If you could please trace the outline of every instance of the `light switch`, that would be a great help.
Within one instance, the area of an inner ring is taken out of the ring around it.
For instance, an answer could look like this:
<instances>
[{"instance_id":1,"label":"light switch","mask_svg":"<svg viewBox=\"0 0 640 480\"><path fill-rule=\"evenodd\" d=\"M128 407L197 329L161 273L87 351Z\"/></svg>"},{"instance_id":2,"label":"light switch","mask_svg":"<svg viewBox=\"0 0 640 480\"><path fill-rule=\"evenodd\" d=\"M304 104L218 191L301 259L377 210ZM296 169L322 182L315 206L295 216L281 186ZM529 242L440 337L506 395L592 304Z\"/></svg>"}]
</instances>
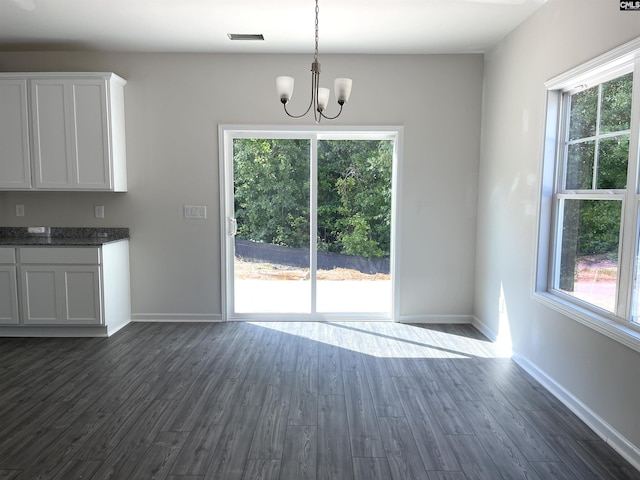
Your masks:
<instances>
[{"instance_id":1,"label":"light switch","mask_svg":"<svg viewBox=\"0 0 640 480\"><path fill-rule=\"evenodd\" d=\"M95 217L98 218L104 218L104 206L100 205L96 205L95 208Z\"/></svg>"},{"instance_id":2,"label":"light switch","mask_svg":"<svg viewBox=\"0 0 640 480\"><path fill-rule=\"evenodd\" d=\"M195 219L207 219L206 206L184 205L184 218Z\"/></svg>"},{"instance_id":3,"label":"light switch","mask_svg":"<svg viewBox=\"0 0 640 480\"><path fill-rule=\"evenodd\" d=\"M24 205L16 205L16 215L17 217L21 217L25 216L25 209Z\"/></svg>"}]
</instances>

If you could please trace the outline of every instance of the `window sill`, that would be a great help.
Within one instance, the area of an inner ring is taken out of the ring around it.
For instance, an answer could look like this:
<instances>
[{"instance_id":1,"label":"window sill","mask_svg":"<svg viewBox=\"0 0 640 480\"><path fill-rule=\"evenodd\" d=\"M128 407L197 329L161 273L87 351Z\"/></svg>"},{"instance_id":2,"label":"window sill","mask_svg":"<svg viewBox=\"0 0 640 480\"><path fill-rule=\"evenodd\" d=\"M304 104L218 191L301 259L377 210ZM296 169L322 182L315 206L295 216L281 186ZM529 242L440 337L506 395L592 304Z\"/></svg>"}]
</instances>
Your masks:
<instances>
[{"instance_id":1,"label":"window sill","mask_svg":"<svg viewBox=\"0 0 640 480\"><path fill-rule=\"evenodd\" d=\"M534 292L533 296L537 301L554 310L598 332L640 353L640 332L631 326L627 326L621 323L581 307L565 300L549 292Z\"/></svg>"}]
</instances>

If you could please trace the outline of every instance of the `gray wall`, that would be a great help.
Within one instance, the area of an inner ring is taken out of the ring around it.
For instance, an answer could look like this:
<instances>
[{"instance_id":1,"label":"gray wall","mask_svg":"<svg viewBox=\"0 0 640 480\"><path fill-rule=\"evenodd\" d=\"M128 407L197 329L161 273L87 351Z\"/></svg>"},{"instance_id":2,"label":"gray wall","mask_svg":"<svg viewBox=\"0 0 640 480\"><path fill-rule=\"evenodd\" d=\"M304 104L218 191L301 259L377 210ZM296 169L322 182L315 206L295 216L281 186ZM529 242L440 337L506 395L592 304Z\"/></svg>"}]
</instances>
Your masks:
<instances>
[{"instance_id":1,"label":"gray wall","mask_svg":"<svg viewBox=\"0 0 640 480\"><path fill-rule=\"evenodd\" d=\"M298 81L291 109L302 106L309 84L311 55L144 54L48 52L0 52L0 71L113 71L129 81L125 88L129 192L120 194L64 193L0 193L0 225L123 226L131 228L132 309L135 318L184 319L219 319L221 314L219 194L217 129L219 124L250 124L265 125L300 124L285 117L275 93L275 76L289 73ZM328 85L335 76L351 76L355 82L352 97L339 121L346 125L402 125L405 131L401 186L402 213L400 283L400 313L406 319L470 319L473 312L473 284L475 259L476 193L480 135L483 59L481 55L370 56L322 56L322 77ZM207 221L182 219L183 204L207 205ZM105 205L105 219L94 219L93 205ZM25 204L26 217L15 217L15 204Z\"/></svg>"},{"instance_id":2,"label":"gray wall","mask_svg":"<svg viewBox=\"0 0 640 480\"><path fill-rule=\"evenodd\" d=\"M536 217L540 185L545 99L545 81L640 35L640 15L636 12L618 12L618 3L610 0L551 0L485 57L485 66L476 259L475 314L485 329L499 335L510 332L514 351L522 361L531 365L568 395L576 397L586 408L637 446L640 446L640 416L637 411L640 394L640 354L540 304L532 298L537 221Z\"/></svg>"}]
</instances>

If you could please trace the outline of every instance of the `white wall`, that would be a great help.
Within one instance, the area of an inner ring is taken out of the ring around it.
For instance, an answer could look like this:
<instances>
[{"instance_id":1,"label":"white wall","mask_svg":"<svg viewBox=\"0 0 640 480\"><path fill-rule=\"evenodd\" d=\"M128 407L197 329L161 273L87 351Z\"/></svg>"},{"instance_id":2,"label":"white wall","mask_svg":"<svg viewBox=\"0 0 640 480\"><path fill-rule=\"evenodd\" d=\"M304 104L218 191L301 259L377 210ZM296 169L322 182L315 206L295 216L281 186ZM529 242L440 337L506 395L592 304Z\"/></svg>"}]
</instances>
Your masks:
<instances>
[{"instance_id":1,"label":"white wall","mask_svg":"<svg viewBox=\"0 0 640 480\"><path fill-rule=\"evenodd\" d=\"M217 124L297 124L285 117L275 92L275 76L285 73L298 78L292 108L301 107L309 84L311 56L290 56L187 54L141 54L46 52L0 52L0 71L113 71L129 81L125 88L129 192L120 194L64 193L0 193L0 225L122 226L131 228L132 307L134 316L187 319L219 319L221 315L218 151ZM400 313L409 319L419 320L428 315L470 318L473 312L477 175L479 153L483 58L479 55L429 56L321 56L322 76L328 85L336 75L354 78L354 91L339 123L351 125L404 125L404 150L402 186L401 275ZM182 219L183 204L207 205L207 221ZM105 205L105 219L93 218L93 205ZM25 204L26 217L15 218L15 204Z\"/></svg>"},{"instance_id":2,"label":"white wall","mask_svg":"<svg viewBox=\"0 0 640 480\"><path fill-rule=\"evenodd\" d=\"M545 98L545 81L640 35L640 15L636 12L618 12L618 3L611 0L551 0L485 57L485 68L476 255L475 314L486 330L500 333L500 319L508 320L514 351L523 362L558 384L568 397L576 396L591 413L635 445L640 447L640 416L637 409L640 396L640 355L600 334L539 304L532 298L537 204L540 190Z\"/></svg>"}]
</instances>

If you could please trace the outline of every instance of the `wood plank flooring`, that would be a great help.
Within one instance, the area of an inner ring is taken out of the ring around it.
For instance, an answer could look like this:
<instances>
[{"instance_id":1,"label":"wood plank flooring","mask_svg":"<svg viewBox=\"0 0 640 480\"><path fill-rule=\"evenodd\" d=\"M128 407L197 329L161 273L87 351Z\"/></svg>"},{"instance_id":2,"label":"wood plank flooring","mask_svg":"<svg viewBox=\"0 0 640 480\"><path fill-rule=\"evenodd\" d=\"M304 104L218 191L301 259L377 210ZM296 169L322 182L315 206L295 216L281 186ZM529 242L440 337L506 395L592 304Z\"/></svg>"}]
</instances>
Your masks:
<instances>
[{"instance_id":1,"label":"wood plank flooring","mask_svg":"<svg viewBox=\"0 0 640 480\"><path fill-rule=\"evenodd\" d=\"M143 324L138 322L107 339L0 339L0 480L147 479L184 480L222 479L227 480L411 480L589 479L640 480L640 474L510 359L500 357L491 343L469 325L417 326L382 323L295 323Z\"/></svg>"}]
</instances>

